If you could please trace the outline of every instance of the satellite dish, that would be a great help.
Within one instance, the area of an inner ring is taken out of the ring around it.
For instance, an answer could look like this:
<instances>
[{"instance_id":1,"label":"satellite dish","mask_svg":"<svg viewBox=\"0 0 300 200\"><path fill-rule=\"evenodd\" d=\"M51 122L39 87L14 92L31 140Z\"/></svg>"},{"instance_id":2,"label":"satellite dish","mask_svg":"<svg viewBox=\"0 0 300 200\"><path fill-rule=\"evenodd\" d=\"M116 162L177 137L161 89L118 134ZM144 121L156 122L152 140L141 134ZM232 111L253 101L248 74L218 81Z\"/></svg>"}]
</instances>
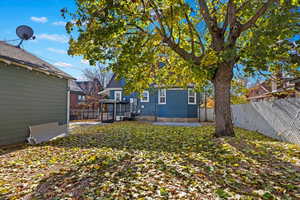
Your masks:
<instances>
[{"instance_id":1,"label":"satellite dish","mask_svg":"<svg viewBox=\"0 0 300 200\"><path fill-rule=\"evenodd\" d=\"M21 40L21 42L16 46L20 48L20 46L24 40L35 39L34 35L33 37L34 32L32 28L28 26L24 25L20 25L22 26L18 26L16 30L17 37L18 36Z\"/></svg>"},{"instance_id":2,"label":"satellite dish","mask_svg":"<svg viewBox=\"0 0 300 200\"><path fill-rule=\"evenodd\" d=\"M24 25L20 25L22 26L18 26L16 30L16 33L19 38L23 40L27 40L31 38L33 36L33 32L34 33L32 28L28 26Z\"/></svg>"}]
</instances>

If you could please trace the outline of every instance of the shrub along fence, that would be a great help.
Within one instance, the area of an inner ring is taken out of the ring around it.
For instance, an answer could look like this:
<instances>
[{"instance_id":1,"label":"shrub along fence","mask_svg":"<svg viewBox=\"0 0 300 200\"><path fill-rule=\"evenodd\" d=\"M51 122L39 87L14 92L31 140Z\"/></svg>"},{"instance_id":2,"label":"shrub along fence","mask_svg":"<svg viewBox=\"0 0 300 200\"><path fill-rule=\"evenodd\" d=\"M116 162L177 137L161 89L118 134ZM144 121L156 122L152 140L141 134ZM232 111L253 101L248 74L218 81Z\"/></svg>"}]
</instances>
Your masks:
<instances>
[{"instance_id":1,"label":"shrub along fence","mask_svg":"<svg viewBox=\"0 0 300 200\"><path fill-rule=\"evenodd\" d=\"M288 142L300 145L300 98L290 98L288 99L281 99L273 101L265 101L249 103L249 104L232 105L233 122L235 126L243 128L250 130L257 131L265 135L279 140ZM214 120L214 116L210 114L208 116L208 120ZM209 109L208 113L213 112L213 109Z\"/></svg>"}]
</instances>

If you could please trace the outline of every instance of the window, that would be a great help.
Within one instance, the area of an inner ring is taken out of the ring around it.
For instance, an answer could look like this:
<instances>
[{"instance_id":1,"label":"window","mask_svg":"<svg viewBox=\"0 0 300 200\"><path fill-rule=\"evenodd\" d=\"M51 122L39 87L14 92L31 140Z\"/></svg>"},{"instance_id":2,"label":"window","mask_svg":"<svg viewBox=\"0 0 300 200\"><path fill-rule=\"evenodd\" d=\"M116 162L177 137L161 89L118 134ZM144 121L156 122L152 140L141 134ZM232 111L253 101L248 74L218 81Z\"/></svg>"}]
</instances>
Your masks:
<instances>
[{"instance_id":1,"label":"window","mask_svg":"<svg viewBox=\"0 0 300 200\"><path fill-rule=\"evenodd\" d=\"M158 92L158 103L161 104L166 104L166 89L159 89Z\"/></svg>"},{"instance_id":2,"label":"window","mask_svg":"<svg viewBox=\"0 0 300 200\"><path fill-rule=\"evenodd\" d=\"M78 101L85 101L85 96L83 95L78 95Z\"/></svg>"},{"instance_id":3,"label":"window","mask_svg":"<svg viewBox=\"0 0 300 200\"><path fill-rule=\"evenodd\" d=\"M122 99L122 91L116 91L115 90L114 95L116 101L121 101Z\"/></svg>"},{"instance_id":4,"label":"window","mask_svg":"<svg viewBox=\"0 0 300 200\"><path fill-rule=\"evenodd\" d=\"M149 102L149 91L144 91L141 96L141 102Z\"/></svg>"},{"instance_id":5,"label":"window","mask_svg":"<svg viewBox=\"0 0 300 200\"><path fill-rule=\"evenodd\" d=\"M193 89L189 88L188 91L188 104L196 104L196 93Z\"/></svg>"}]
</instances>

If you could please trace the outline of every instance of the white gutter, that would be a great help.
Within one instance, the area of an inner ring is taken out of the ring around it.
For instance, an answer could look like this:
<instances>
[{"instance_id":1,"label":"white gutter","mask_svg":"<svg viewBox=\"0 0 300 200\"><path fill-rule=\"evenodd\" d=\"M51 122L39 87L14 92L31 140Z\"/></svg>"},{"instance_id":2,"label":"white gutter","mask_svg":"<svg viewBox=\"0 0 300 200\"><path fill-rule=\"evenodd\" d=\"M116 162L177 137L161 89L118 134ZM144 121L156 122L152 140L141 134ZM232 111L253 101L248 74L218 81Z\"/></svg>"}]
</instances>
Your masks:
<instances>
[{"instance_id":1,"label":"white gutter","mask_svg":"<svg viewBox=\"0 0 300 200\"><path fill-rule=\"evenodd\" d=\"M102 94L108 92L112 90L123 90L123 88L107 88L102 91L98 92L98 94Z\"/></svg>"},{"instance_id":2,"label":"white gutter","mask_svg":"<svg viewBox=\"0 0 300 200\"><path fill-rule=\"evenodd\" d=\"M50 72L47 71L42 69L34 68L25 64L23 64L16 62L4 59L5 58L0 58L0 62L1 61L9 65L13 64L14 65L24 68L25 68L31 71L37 71L43 73L47 75L51 75L59 78L71 79L76 80L75 78L66 76L61 74Z\"/></svg>"}]
</instances>

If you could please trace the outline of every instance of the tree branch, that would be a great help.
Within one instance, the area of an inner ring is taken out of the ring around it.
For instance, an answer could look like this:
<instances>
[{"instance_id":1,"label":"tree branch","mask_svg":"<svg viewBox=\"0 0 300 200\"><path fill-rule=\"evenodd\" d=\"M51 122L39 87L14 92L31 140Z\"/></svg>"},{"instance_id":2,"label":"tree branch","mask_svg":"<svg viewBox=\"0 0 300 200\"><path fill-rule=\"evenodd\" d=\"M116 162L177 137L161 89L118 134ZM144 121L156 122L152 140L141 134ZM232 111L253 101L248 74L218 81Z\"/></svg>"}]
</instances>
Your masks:
<instances>
[{"instance_id":1,"label":"tree branch","mask_svg":"<svg viewBox=\"0 0 300 200\"><path fill-rule=\"evenodd\" d=\"M211 34L212 33L213 35L214 31L214 24L213 20L210 16L209 10L205 1L206 0L198 0L199 5L200 7L200 11L204 19L204 20L206 23Z\"/></svg>"},{"instance_id":2,"label":"tree branch","mask_svg":"<svg viewBox=\"0 0 300 200\"><path fill-rule=\"evenodd\" d=\"M170 32L170 36L174 41L173 32L173 25L171 25ZM173 6L170 6L170 10L171 18L173 18Z\"/></svg>"},{"instance_id":3,"label":"tree branch","mask_svg":"<svg viewBox=\"0 0 300 200\"><path fill-rule=\"evenodd\" d=\"M239 21L237 20L236 13L236 8L234 3L233 0L230 0L228 4L228 23L230 26L230 31L228 36L229 46L230 47L234 45L236 41L240 34Z\"/></svg>"},{"instance_id":4,"label":"tree branch","mask_svg":"<svg viewBox=\"0 0 300 200\"><path fill-rule=\"evenodd\" d=\"M194 31L193 26L187 14L185 12L185 17L188 23L189 30L191 39L192 53L194 56L195 48L194 36L193 31Z\"/></svg>"},{"instance_id":5,"label":"tree branch","mask_svg":"<svg viewBox=\"0 0 300 200\"><path fill-rule=\"evenodd\" d=\"M229 2L228 5L227 10L223 25L222 30L222 34L224 34L226 30L228 25L228 21L229 9Z\"/></svg>"},{"instance_id":6,"label":"tree branch","mask_svg":"<svg viewBox=\"0 0 300 200\"><path fill-rule=\"evenodd\" d=\"M189 53L182 48L173 41L168 38L164 38L164 40L163 41L168 44L169 47L173 50L180 56L185 60L188 61L192 61L194 64L199 65L201 61L201 57L199 57Z\"/></svg>"},{"instance_id":7,"label":"tree branch","mask_svg":"<svg viewBox=\"0 0 300 200\"><path fill-rule=\"evenodd\" d=\"M144 16L146 16L149 21L154 24L154 22L151 18L151 17L148 16L145 9L146 9L146 5L144 1L145 0L141 0L143 5L143 10Z\"/></svg>"},{"instance_id":8,"label":"tree branch","mask_svg":"<svg viewBox=\"0 0 300 200\"><path fill-rule=\"evenodd\" d=\"M160 34L163 39L163 43L164 42L174 51L185 60L188 61L192 61L194 64L199 65L201 60L201 57L195 56L194 53L194 49L192 53L189 53L184 49L179 46L179 44L176 44L174 40L170 37L168 37L165 27L163 23L163 19L162 15L154 1L149 1L157 17L158 25L159 23L160 28L158 27L155 28L159 34ZM190 26L191 24L189 25L190 27L193 34L193 26ZM169 26L167 26L169 30L170 30ZM193 49L195 48L193 47L192 47ZM180 42L180 37L179 40Z\"/></svg>"},{"instance_id":9,"label":"tree branch","mask_svg":"<svg viewBox=\"0 0 300 200\"><path fill-rule=\"evenodd\" d=\"M193 55L194 53L194 49L195 43L201 44L200 45L202 53L203 54L205 50L204 46L202 42L200 34L197 30L196 28L192 23L190 19L188 14L185 12L184 14L187 21L190 32L191 37L192 49ZM194 39L194 33L193 33L194 31L196 35L199 41L200 42L196 42ZM181 1L181 6L184 6L182 2Z\"/></svg>"},{"instance_id":10,"label":"tree branch","mask_svg":"<svg viewBox=\"0 0 300 200\"><path fill-rule=\"evenodd\" d=\"M179 47L181 40L181 32L180 25L178 25L178 40L177 44Z\"/></svg>"},{"instance_id":11,"label":"tree branch","mask_svg":"<svg viewBox=\"0 0 300 200\"><path fill-rule=\"evenodd\" d=\"M243 10L248 3L250 3L250 0L247 1L245 1L238 9L237 7L236 13L238 13Z\"/></svg>"},{"instance_id":12,"label":"tree branch","mask_svg":"<svg viewBox=\"0 0 300 200\"><path fill-rule=\"evenodd\" d=\"M255 24L259 17L261 17L267 10L275 1L276 0L268 0L256 13L250 20L241 26L241 30L240 30L241 32L245 31Z\"/></svg>"},{"instance_id":13,"label":"tree branch","mask_svg":"<svg viewBox=\"0 0 300 200\"><path fill-rule=\"evenodd\" d=\"M197 35L199 42L202 52L203 55L205 51L205 47L202 41L200 34L197 32L195 27L192 28L194 28L196 33L197 33Z\"/></svg>"},{"instance_id":14,"label":"tree branch","mask_svg":"<svg viewBox=\"0 0 300 200\"><path fill-rule=\"evenodd\" d=\"M199 33L196 29L195 27L191 22L188 16L186 16L187 21L189 25L193 29L197 36L199 41L198 44L200 44L201 49L202 51L202 55L205 51L205 47L202 41L201 37Z\"/></svg>"},{"instance_id":15,"label":"tree branch","mask_svg":"<svg viewBox=\"0 0 300 200\"><path fill-rule=\"evenodd\" d=\"M213 48L218 51L222 50L224 46L224 35L221 28L218 27L218 24L216 18L211 17L211 15L209 12L209 10L205 0L198 0L199 5L201 14L204 19L204 20L207 25L209 31L213 37Z\"/></svg>"},{"instance_id":16,"label":"tree branch","mask_svg":"<svg viewBox=\"0 0 300 200\"><path fill-rule=\"evenodd\" d=\"M146 34L151 34L145 30L141 27L135 24L128 24L128 26L132 26L138 29L142 32Z\"/></svg>"},{"instance_id":17,"label":"tree branch","mask_svg":"<svg viewBox=\"0 0 300 200\"><path fill-rule=\"evenodd\" d=\"M157 6L154 1L148 1L151 3L155 13L157 17L157 19L162 31L165 36L167 35L166 32L166 31L162 22L162 18L160 14Z\"/></svg>"}]
</instances>

